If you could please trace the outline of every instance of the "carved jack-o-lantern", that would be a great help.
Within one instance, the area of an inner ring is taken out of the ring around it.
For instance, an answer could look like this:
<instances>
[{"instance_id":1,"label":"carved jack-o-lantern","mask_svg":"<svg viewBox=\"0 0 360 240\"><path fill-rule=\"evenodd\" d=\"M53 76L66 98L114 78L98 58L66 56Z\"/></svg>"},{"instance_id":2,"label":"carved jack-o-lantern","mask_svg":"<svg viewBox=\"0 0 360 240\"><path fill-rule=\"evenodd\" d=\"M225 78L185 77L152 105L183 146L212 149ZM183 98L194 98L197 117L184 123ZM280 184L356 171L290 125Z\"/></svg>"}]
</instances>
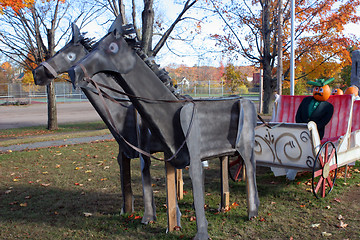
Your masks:
<instances>
[{"instance_id":1,"label":"carved jack-o-lantern","mask_svg":"<svg viewBox=\"0 0 360 240\"><path fill-rule=\"evenodd\" d=\"M338 89L335 89L332 91L332 95L343 95L344 94L342 90L340 88L336 88Z\"/></svg>"},{"instance_id":2,"label":"carved jack-o-lantern","mask_svg":"<svg viewBox=\"0 0 360 240\"><path fill-rule=\"evenodd\" d=\"M329 99L331 92L330 88L327 84L333 81L334 79L335 78L331 78L327 80L323 79L318 79L315 81L308 81L307 83L314 86L313 93L313 97L318 101L326 101Z\"/></svg>"},{"instance_id":3,"label":"carved jack-o-lantern","mask_svg":"<svg viewBox=\"0 0 360 240\"><path fill-rule=\"evenodd\" d=\"M351 86L349 87L345 90L345 94L355 94L353 95L358 96L358 88L355 86Z\"/></svg>"},{"instance_id":4,"label":"carved jack-o-lantern","mask_svg":"<svg viewBox=\"0 0 360 240\"><path fill-rule=\"evenodd\" d=\"M330 96L331 92L330 87L327 85L321 87L315 86L313 90L313 97L318 101L327 101Z\"/></svg>"}]
</instances>

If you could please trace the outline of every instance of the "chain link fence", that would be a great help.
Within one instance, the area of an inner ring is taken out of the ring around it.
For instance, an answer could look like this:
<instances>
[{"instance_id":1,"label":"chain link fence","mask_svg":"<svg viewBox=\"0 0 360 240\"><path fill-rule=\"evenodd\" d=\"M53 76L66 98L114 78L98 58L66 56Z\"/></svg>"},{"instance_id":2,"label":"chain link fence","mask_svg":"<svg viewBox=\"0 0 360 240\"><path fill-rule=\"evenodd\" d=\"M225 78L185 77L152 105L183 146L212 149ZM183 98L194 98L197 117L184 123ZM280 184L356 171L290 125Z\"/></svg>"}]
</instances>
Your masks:
<instances>
[{"instance_id":1,"label":"chain link fence","mask_svg":"<svg viewBox=\"0 0 360 240\"><path fill-rule=\"evenodd\" d=\"M200 82L183 82L177 85L177 91L182 95L189 95L195 98L218 97L227 96L236 94L250 99L257 102L259 98L259 91L257 88L247 89L241 89L234 93L228 90L223 84L213 81L206 82L202 81ZM0 84L0 104L28 104L42 102L47 102L47 97L46 86L39 86L32 84L11 83L13 84ZM62 83L54 83L55 88L56 102L88 101L86 97L80 89L74 89L71 83L62 82Z\"/></svg>"},{"instance_id":2,"label":"chain link fence","mask_svg":"<svg viewBox=\"0 0 360 240\"><path fill-rule=\"evenodd\" d=\"M46 86L37 86L33 84L12 83L10 84L0 84L0 104L29 104L39 102L47 102L47 95ZM63 82L65 83L55 83L54 85L55 89L56 101L60 102L87 101L87 99L80 89L74 89L71 84Z\"/></svg>"}]
</instances>

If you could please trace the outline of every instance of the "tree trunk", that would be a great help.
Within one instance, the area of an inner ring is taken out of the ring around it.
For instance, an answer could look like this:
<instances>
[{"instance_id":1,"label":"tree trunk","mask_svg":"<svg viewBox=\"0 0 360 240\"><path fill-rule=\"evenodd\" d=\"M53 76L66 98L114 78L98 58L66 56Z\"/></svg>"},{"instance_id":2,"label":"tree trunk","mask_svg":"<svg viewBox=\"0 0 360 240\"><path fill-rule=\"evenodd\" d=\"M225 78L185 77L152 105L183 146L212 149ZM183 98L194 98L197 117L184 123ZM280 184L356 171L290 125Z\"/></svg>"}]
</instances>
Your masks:
<instances>
[{"instance_id":1,"label":"tree trunk","mask_svg":"<svg viewBox=\"0 0 360 240\"><path fill-rule=\"evenodd\" d=\"M46 127L50 130L56 130L58 127L57 118L56 101L54 85L54 84L53 80L48 86L47 84L47 94L48 118L48 127Z\"/></svg>"},{"instance_id":2,"label":"tree trunk","mask_svg":"<svg viewBox=\"0 0 360 240\"><path fill-rule=\"evenodd\" d=\"M144 0L144 9L142 13L142 44L141 46L143 50L148 56L152 56L152 41L153 31L154 15L153 4L153 0Z\"/></svg>"},{"instance_id":3,"label":"tree trunk","mask_svg":"<svg viewBox=\"0 0 360 240\"><path fill-rule=\"evenodd\" d=\"M263 14L262 25L263 47L263 54L262 58L263 70L263 84L264 88L263 103L263 113L267 115L270 111L270 106L274 98L274 93L276 86L276 79L272 79L272 72L271 59L272 61L271 52L271 43L270 38L271 40L270 17L270 0L264 0L263 3Z\"/></svg>"},{"instance_id":4,"label":"tree trunk","mask_svg":"<svg viewBox=\"0 0 360 240\"><path fill-rule=\"evenodd\" d=\"M48 117L48 127L46 127L50 130L54 130L58 129L57 117L56 100L54 82L53 80L47 87L47 91ZM54 55L54 48L55 44L54 39L54 30L52 27L51 29L47 29L48 47L48 51L46 55L47 60L48 59Z\"/></svg>"}]
</instances>

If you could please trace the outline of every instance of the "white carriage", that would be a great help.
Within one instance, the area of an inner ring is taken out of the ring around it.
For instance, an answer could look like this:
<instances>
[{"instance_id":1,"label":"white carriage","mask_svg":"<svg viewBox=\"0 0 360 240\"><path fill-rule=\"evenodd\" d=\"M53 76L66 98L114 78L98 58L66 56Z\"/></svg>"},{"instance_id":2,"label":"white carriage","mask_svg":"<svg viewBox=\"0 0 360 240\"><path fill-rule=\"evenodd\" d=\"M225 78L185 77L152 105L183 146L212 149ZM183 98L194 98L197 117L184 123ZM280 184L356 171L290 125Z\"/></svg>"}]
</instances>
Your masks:
<instances>
[{"instance_id":1,"label":"white carriage","mask_svg":"<svg viewBox=\"0 0 360 240\"><path fill-rule=\"evenodd\" d=\"M290 179L294 179L298 171L312 171L312 184L313 192L316 197L325 197L332 189L334 185L338 168L360 160L360 119L356 116L360 111L360 100L355 100L354 96L350 95L343 95L331 96L328 101L333 104L334 108L333 116L329 123L326 125L323 139L320 140L316 124L317 123L311 122L307 124L295 123L295 118L296 112L301 102L305 96L284 96L279 98L275 104L272 119L267 127L265 124L259 123L255 131L255 147L254 151L257 166L270 166L275 176L286 175ZM237 170L232 174L235 179L239 176L240 168L236 162L233 162L229 165Z\"/></svg>"}]
</instances>

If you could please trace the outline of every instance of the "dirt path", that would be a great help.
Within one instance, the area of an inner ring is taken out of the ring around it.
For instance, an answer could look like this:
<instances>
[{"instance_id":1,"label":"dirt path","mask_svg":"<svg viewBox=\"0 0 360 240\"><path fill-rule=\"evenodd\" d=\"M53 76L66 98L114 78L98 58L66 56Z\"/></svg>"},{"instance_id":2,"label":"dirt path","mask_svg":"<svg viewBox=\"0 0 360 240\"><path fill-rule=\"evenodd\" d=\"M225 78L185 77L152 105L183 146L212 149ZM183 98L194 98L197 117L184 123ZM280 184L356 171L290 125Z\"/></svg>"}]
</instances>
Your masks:
<instances>
[{"instance_id":1,"label":"dirt path","mask_svg":"<svg viewBox=\"0 0 360 240\"><path fill-rule=\"evenodd\" d=\"M0 106L0 129L16 128L34 126L47 125L47 104L30 104L32 105L20 106ZM89 102L75 102L70 103L57 103L57 115L59 124L67 123L100 121L101 119L95 110Z\"/></svg>"}]
</instances>

